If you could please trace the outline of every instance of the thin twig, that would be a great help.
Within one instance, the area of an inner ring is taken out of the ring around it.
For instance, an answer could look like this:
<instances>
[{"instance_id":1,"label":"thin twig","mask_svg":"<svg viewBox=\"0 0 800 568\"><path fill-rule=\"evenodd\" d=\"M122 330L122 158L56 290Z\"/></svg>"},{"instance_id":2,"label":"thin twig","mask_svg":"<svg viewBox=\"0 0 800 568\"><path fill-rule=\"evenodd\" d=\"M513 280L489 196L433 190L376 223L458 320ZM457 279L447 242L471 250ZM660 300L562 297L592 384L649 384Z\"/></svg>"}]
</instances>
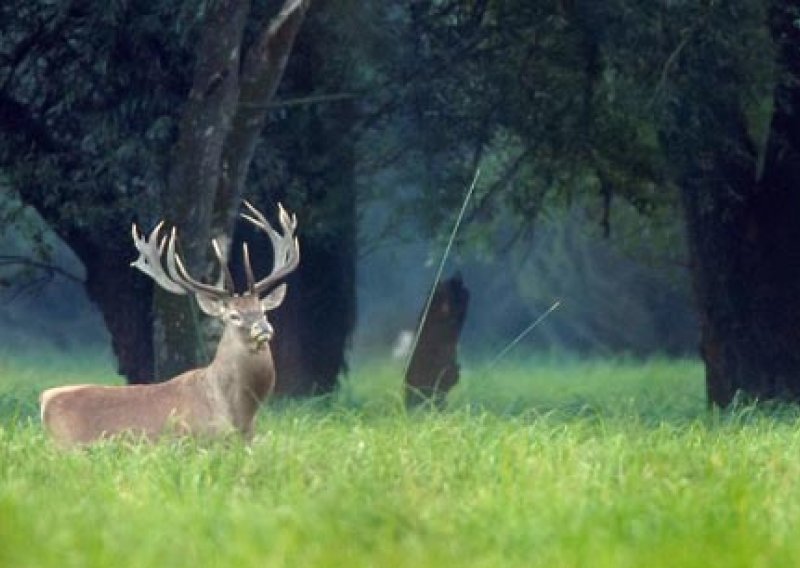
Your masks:
<instances>
[{"instance_id":1,"label":"thin twig","mask_svg":"<svg viewBox=\"0 0 800 568\"><path fill-rule=\"evenodd\" d=\"M421 317L407 358L403 375L406 376L410 367L411 361L418 344L421 332L431 306L436 287L441 277L445 263L448 257L468 204L475 188L480 175L480 168L476 168L475 174L466 194L449 239L439 264Z\"/></svg>"},{"instance_id":2,"label":"thin twig","mask_svg":"<svg viewBox=\"0 0 800 568\"><path fill-rule=\"evenodd\" d=\"M652 95L647 105L648 107L652 107L658 98L666 83L670 72L685 48L693 38L695 34L702 26L707 21L708 14L701 18L685 32L684 36L667 58L661 70L660 76Z\"/></svg>"},{"instance_id":3,"label":"thin twig","mask_svg":"<svg viewBox=\"0 0 800 568\"><path fill-rule=\"evenodd\" d=\"M333 102L344 100L355 99L358 95L354 93L335 93L333 94L312 95L288 99L276 100L265 103L240 103L245 107L259 109L268 109L285 108Z\"/></svg>"},{"instance_id":4,"label":"thin twig","mask_svg":"<svg viewBox=\"0 0 800 568\"><path fill-rule=\"evenodd\" d=\"M84 279L58 266L35 260L27 257L14 255L0 255L0 266L21 266L49 272L53 274L61 276L68 280L81 284L84 284Z\"/></svg>"}]
</instances>

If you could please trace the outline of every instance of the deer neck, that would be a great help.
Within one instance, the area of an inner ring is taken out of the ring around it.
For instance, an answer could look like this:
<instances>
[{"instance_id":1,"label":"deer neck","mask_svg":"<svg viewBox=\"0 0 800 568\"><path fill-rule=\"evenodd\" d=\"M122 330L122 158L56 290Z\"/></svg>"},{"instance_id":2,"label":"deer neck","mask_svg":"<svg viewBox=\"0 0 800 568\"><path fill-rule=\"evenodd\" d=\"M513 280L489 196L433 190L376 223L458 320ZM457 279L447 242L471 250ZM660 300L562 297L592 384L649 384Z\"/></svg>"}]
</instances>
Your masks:
<instances>
[{"instance_id":1,"label":"deer neck","mask_svg":"<svg viewBox=\"0 0 800 568\"><path fill-rule=\"evenodd\" d=\"M254 351L242 337L238 330L231 325L227 325L219 342L215 356L206 373L212 397L226 409L234 423L248 423L256 413L260 404L270 392L274 378L274 369L270 349L266 343L259 351Z\"/></svg>"}]
</instances>

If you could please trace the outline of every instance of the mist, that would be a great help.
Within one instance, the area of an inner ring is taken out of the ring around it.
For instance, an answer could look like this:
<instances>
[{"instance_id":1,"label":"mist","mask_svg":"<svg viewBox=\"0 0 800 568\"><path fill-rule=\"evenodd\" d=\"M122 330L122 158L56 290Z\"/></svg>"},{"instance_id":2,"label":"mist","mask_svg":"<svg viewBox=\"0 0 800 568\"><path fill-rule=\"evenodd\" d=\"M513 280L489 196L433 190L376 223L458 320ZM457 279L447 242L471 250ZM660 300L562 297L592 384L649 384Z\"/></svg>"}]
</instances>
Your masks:
<instances>
[{"instance_id":1,"label":"mist","mask_svg":"<svg viewBox=\"0 0 800 568\"><path fill-rule=\"evenodd\" d=\"M610 236L603 236L588 207L574 207L546 216L531 234L508 248L481 247L469 240L457 239L443 269L443 279L459 272L472 295L460 346L461 359L479 364L493 358L558 300L559 307L516 344L506 357L523 358L539 355L578 356L694 356L699 334L691 300L687 269L673 261L680 240L669 251L650 234L639 232L639 224L647 221L621 206L617 221L619 225ZM371 201L360 228L360 253L357 274L357 322L348 359L351 367L376 359L390 359L400 334L415 330L444 251L445 233L453 227L444 227L440 236L409 238L376 237L383 232L390 201ZM0 313L0 341L5 352L62 352L70 355L87 350L111 354L110 339L99 312L87 298L81 284L58 274L40 273L31 274L3 292ZM48 234L54 266L81 279L85 270L69 249L52 234ZM31 256L30 244L14 232L4 239L6 255ZM413 220L407 218L402 235L415 234ZM20 268L6 267L7 279ZM460 228L467 234L471 227Z\"/></svg>"}]
</instances>

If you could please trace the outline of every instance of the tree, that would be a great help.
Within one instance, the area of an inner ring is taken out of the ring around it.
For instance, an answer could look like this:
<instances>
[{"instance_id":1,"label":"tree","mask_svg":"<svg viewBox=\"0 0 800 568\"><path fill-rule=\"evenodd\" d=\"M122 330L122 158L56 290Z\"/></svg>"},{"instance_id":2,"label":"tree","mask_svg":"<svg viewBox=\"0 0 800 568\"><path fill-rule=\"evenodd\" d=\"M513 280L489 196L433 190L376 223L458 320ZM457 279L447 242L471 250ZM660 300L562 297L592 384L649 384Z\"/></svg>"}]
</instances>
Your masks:
<instances>
[{"instance_id":1,"label":"tree","mask_svg":"<svg viewBox=\"0 0 800 568\"><path fill-rule=\"evenodd\" d=\"M172 152L163 209L174 226L186 227L184 250L187 262L204 274L210 274L209 242L213 238L229 244L235 218L244 190L247 172L266 117L266 105L275 93L286 65L291 48L309 5L308 0L287 0L279 14L260 31L245 55L243 43L250 3L239 0L220 0L210 5L201 27L192 84L180 121L178 138ZM197 313L193 303L155 289L155 316L156 375L167 377L192 367L208 357L205 352L198 353L191 348L205 344L202 336L198 337Z\"/></svg>"},{"instance_id":2,"label":"tree","mask_svg":"<svg viewBox=\"0 0 800 568\"><path fill-rule=\"evenodd\" d=\"M191 306L154 294L151 284L128 269L131 247L125 225L131 217L151 226L160 215L182 228L184 255L194 271L207 274L207 246L214 235L230 236L247 173L266 113L264 107L276 90L294 40L309 5L308 0L287 0L276 17L252 23L249 2L236 0L191 3L124 3L100 7L91 2L35 3L2 6L3 40L0 46L0 128L5 136L0 149L0 164L23 201L32 205L87 266L86 292L103 313L122 372L132 382L152 380L153 372L162 377L196 364L202 344Z\"/></svg>"},{"instance_id":3,"label":"tree","mask_svg":"<svg viewBox=\"0 0 800 568\"><path fill-rule=\"evenodd\" d=\"M740 393L751 399L800 401L800 303L796 297L800 284L800 130L800 57L799 2L771 2L768 13L759 3L743 2L708 8L700 35L676 64L673 86L676 98L669 104L663 133L665 149L674 167L686 216L695 291L702 324L702 347L709 401L725 407ZM774 64L763 67L774 71L777 78L767 113L765 144L761 143L749 115L753 107L752 85L759 85L753 66L735 59L738 52L730 47L733 41L744 42L775 57ZM766 50L757 26L765 21L774 47ZM731 24L737 26L735 33L724 33Z\"/></svg>"}]
</instances>

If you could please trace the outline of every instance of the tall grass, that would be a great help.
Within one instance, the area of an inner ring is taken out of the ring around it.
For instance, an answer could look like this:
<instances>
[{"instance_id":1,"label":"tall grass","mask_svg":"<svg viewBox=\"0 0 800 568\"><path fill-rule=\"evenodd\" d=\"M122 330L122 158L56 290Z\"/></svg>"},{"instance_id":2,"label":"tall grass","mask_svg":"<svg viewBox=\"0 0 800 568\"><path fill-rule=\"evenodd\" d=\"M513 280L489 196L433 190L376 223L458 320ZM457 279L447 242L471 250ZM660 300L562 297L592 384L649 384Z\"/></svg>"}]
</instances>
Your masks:
<instances>
[{"instance_id":1,"label":"tall grass","mask_svg":"<svg viewBox=\"0 0 800 568\"><path fill-rule=\"evenodd\" d=\"M108 442L81 452L58 452L49 445L34 417L0 420L0 566L704 566L800 566L800 546L794 537L800 527L800 433L795 411L767 412L751 408L721 414L707 412L702 397L702 370L696 362L563 362L540 360L512 363L488 373L468 368L447 412L405 412L401 404L399 370L375 363L349 376L338 396L309 402L284 402L264 408L253 444L246 446L234 440L200 445L188 440L147 446L127 441ZM0 383L50 384L67 371L64 364L42 369L30 361L3 366ZM108 378L107 367L77 368L76 374L97 379Z\"/></svg>"},{"instance_id":2,"label":"tall grass","mask_svg":"<svg viewBox=\"0 0 800 568\"><path fill-rule=\"evenodd\" d=\"M38 393L46 388L68 384L98 383L103 384L121 384L122 380L115 373L110 353L89 351L70 356L54 350L36 351L32 350L16 353L0 350L0 424L10 421L32 418L38 415Z\"/></svg>"}]
</instances>

